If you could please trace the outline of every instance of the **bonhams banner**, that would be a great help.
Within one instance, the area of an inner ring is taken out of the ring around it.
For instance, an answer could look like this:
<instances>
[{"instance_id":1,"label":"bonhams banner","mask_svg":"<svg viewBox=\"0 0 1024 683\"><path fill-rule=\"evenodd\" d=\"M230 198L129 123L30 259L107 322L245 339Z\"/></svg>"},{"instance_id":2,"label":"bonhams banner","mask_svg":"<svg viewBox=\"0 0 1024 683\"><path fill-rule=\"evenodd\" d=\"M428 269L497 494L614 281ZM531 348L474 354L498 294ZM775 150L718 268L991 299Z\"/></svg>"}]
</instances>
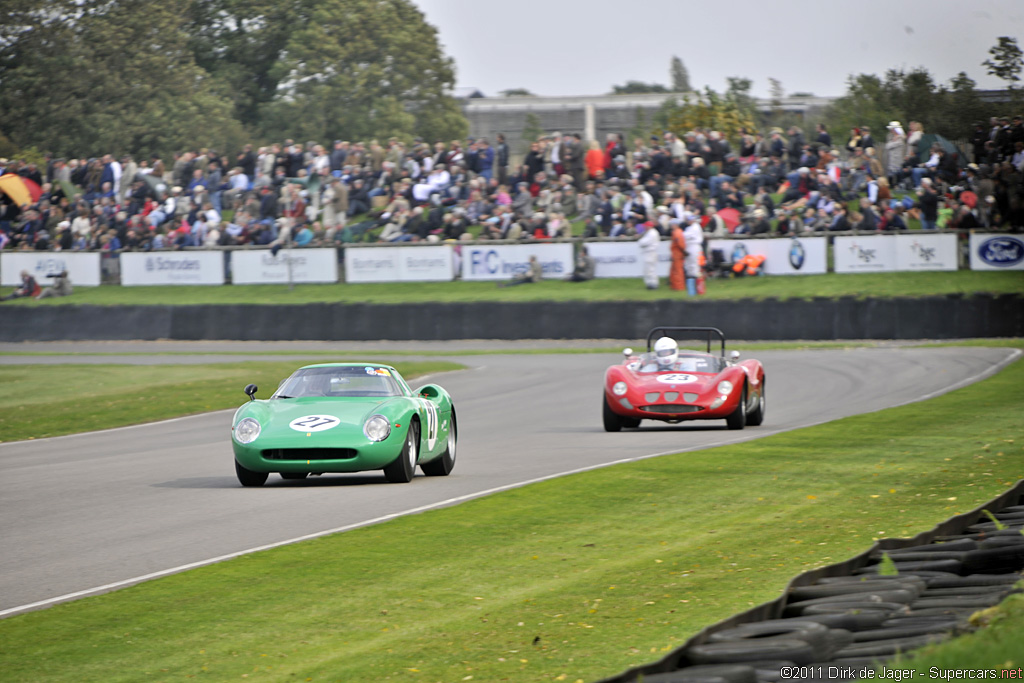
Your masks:
<instances>
[{"instance_id":1,"label":"bonhams banner","mask_svg":"<svg viewBox=\"0 0 1024 683\"><path fill-rule=\"evenodd\" d=\"M585 244L589 254L595 259L595 278L619 278L632 277L639 278L643 276L643 261L640 249L636 241L625 241L621 242L597 242ZM671 263L670 242L663 239L659 244L657 273L659 277L668 277Z\"/></svg>"},{"instance_id":2,"label":"bonhams banner","mask_svg":"<svg viewBox=\"0 0 1024 683\"><path fill-rule=\"evenodd\" d=\"M269 250L238 250L231 252L230 258L231 268L231 279L233 284L307 283L338 283L338 270L337 251L332 248L313 248L311 249L282 249L275 255Z\"/></svg>"},{"instance_id":3,"label":"bonhams banner","mask_svg":"<svg viewBox=\"0 0 1024 683\"><path fill-rule=\"evenodd\" d=\"M430 246L345 248L345 281L350 283L369 282L431 281L450 281L454 279L453 248L449 245L434 245Z\"/></svg>"},{"instance_id":4,"label":"bonhams banner","mask_svg":"<svg viewBox=\"0 0 1024 683\"><path fill-rule=\"evenodd\" d=\"M223 285L225 281L224 251L176 251L174 252L127 252L120 254L121 284L125 286L168 285Z\"/></svg>"}]
</instances>

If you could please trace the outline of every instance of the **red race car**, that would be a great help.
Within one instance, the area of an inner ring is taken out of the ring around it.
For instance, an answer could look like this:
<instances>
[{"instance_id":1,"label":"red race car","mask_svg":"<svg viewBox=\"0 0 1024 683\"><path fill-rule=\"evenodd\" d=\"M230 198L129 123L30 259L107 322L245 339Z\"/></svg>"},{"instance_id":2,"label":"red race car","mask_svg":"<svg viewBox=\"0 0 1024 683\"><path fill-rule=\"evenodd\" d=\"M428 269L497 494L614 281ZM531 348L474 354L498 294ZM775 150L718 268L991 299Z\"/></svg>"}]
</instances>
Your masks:
<instances>
[{"instance_id":1,"label":"red race car","mask_svg":"<svg viewBox=\"0 0 1024 683\"><path fill-rule=\"evenodd\" d=\"M726 358L725 337L721 329L706 327L659 327L652 329L647 338L647 352L636 356L632 349L624 349L625 361L606 370L603 395L603 423L605 431L618 432L624 427L636 428L643 419L657 420L674 424L686 420L725 419L729 429L742 429L747 425L756 426L762 423L766 409L764 368L758 360L738 361L739 353L734 351ZM674 337L693 339L695 335L707 336L707 352L680 350ZM713 336L721 341L721 355L711 354Z\"/></svg>"}]
</instances>

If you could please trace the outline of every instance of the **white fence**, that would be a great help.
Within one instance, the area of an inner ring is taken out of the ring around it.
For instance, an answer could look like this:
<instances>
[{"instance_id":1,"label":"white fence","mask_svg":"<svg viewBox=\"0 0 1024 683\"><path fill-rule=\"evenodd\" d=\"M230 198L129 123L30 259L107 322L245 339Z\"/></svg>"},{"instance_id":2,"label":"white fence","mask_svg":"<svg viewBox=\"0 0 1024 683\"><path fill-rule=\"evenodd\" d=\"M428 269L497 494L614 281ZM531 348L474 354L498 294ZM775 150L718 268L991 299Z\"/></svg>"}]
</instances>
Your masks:
<instances>
[{"instance_id":1,"label":"white fence","mask_svg":"<svg viewBox=\"0 0 1024 683\"><path fill-rule=\"evenodd\" d=\"M1005 233L971 233L965 244L957 233L915 231L895 234L823 235L778 238L710 239L706 245L709 257L717 249L729 263L749 254L765 255L764 269L767 275L917 271L955 271L962 265L976 271L1024 270L1024 236ZM507 281L528 269L530 256L538 257L546 279L563 279L572 274L578 240L562 242L496 243L453 243L395 246L349 245L344 248L344 281L351 283L452 281L458 276L467 281ZM122 253L117 257L121 284L126 286L315 283L337 283L342 278L337 248L283 249L275 255L266 249L196 250ZM97 252L47 252L21 251L0 253L0 286L16 286L24 269L45 286L45 276L67 270L75 286L98 286L101 282L101 254ZM596 278L642 278L642 258L637 242L630 240L586 241L588 252L596 259ZM669 241L664 239L659 246L658 275L667 277L671 261ZM960 252L963 246L969 247L969 258ZM833 245L831 264L828 253L830 239Z\"/></svg>"}]
</instances>

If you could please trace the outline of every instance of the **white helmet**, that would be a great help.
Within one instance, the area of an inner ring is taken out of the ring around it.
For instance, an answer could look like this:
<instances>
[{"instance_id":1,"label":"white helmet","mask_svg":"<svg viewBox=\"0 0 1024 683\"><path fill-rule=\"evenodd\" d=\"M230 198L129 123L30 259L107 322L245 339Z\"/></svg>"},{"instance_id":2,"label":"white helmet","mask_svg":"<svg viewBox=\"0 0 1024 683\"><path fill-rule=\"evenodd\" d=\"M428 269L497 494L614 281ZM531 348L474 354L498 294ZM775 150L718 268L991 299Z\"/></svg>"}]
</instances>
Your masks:
<instances>
[{"instance_id":1,"label":"white helmet","mask_svg":"<svg viewBox=\"0 0 1024 683\"><path fill-rule=\"evenodd\" d=\"M667 337L662 337L654 343L654 350L658 365L662 367L669 367L674 365L678 359L678 344L674 339Z\"/></svg>"}]
</instances>

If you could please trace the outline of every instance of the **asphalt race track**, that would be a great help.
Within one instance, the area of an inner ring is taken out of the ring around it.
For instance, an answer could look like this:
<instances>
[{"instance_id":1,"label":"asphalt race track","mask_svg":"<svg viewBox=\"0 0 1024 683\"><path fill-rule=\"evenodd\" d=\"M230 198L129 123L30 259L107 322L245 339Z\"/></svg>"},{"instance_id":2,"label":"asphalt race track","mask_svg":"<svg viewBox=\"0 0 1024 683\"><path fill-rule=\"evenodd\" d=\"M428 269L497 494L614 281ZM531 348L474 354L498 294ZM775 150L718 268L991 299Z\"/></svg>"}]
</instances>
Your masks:
<instances>
[{"instance_id":1,"label":"asphalt race track","mask_svg":"<svg viewBox=\"0 0 1024 683\"><path fill-rule=\"evenodd\" d=\"M415 478L410 484L387 484L380 472L328 476L288 482L273 474L262 489L242 489L235 479L229 437L231 410L140 426L36 441L0 444L0 520L0 617L103 591L265 547L445 505L542 479L631 459L732 443L922 399L988 376L1021 354L1017 350L992 348L873 348L848 350L775 351L756 354L766 367L768 407L765 425L736 432L726 430L723 421L685 423L675 426L644 422L643 428L609 435L601 429L600 408L603 370L618 357L608 354L552 355L483 355L454 358L472 369L434 376L456 399L460 430L456 469L449 478ZM41 357L24 357L21 362L39 362ZM70 362L97 362L79 356Z\"/></svg>"}]
</instances>

